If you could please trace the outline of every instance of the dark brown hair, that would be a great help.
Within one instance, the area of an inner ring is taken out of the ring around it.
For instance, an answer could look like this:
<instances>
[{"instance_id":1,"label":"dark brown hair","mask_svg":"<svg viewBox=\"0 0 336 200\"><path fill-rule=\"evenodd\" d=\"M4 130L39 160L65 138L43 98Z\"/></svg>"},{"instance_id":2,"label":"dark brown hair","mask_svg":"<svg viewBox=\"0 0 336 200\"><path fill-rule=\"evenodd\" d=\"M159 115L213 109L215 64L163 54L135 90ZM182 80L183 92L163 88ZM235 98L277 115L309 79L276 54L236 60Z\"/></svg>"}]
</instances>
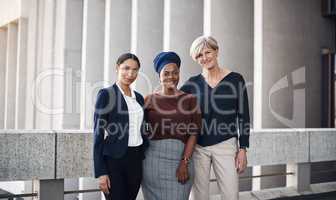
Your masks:
<instances>
[{"instance_id":1,"label":"dark brown hair","mask_svg":"<svg viewBox=\"0 0 336 200\"><path fill-rule=\"evenodd\" d=\"M119 58L118 58L116 63L118 66L124 62L129 59L131 59L137 62L139 69L140 67L140 62L137 56L131 53L125 53L121 55L120 54Z\"/></svg>"}]
</instances>

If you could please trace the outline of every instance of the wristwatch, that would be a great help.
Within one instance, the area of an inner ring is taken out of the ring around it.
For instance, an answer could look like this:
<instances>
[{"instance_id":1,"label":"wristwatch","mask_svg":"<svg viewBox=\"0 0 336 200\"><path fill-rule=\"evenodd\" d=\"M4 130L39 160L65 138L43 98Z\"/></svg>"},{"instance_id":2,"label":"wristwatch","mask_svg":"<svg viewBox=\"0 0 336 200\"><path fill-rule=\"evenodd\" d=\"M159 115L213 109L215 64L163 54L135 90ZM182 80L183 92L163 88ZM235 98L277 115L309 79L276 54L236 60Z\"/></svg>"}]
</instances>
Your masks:
<instances>
[{"instance_id":1,"label":"wristwatch","mask_svg":"<svg viewBox=\"0 0 336 200\"><path fill-rule=\"evenodd\" d=\"M244 152L247 152L247 148L245 147L240 147L239 150L241 149L246 151Z\"/></svg>"},{"instance_id":2,"label":"wristwatch","mask_svg":"<svg viewBox=\"0 0 336 200\"><path fill-rule=\"evenodd\" d=\"M184 157L180 160L186 162L186 164L188 164L190 160L190 158L188 157Z\"/></svg>"}]
</instances>

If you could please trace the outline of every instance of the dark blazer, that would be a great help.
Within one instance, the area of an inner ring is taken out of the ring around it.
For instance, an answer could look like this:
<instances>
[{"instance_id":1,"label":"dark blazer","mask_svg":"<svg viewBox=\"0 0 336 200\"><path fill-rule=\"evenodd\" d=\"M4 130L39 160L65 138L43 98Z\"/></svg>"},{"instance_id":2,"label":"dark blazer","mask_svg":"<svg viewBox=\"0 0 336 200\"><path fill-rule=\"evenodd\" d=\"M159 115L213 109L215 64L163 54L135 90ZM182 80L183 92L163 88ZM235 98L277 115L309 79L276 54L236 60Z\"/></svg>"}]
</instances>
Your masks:
<instances>
[{"instance_id":1,"label":"dark blazer","mask_svg":"<svg viewBox=\"0 0 336 200\"><path fill-rule=\"evenodd\" d=\"M98 93L95 107L94 118L94 145L93 149L94 169L95 177L97 178L102 175L108 175L105 160L107 158L120 158L124 156L128 148L129 122L128 108L125 100L121 92L116 84L114 84L110 87L101 89ZM143 159L145 150L148 146L148 140L146 136L145 137L144 122L143 121L141 128L141 132L143 140L142 150L143 148ZM144 99L141 94L135 92L137 102L143 107L144 105Z\"/></svg>"}]
</instances>

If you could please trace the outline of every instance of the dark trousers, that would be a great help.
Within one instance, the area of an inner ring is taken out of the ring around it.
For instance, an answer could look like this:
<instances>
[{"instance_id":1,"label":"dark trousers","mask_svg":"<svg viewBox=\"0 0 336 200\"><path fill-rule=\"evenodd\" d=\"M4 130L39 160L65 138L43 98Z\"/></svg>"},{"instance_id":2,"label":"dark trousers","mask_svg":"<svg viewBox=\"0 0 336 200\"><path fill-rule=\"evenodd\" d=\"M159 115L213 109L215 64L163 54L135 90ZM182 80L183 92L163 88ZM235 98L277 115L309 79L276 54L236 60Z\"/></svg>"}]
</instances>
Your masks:
<instances>
[{"instance_id":1,"label":"dark trousers","mask_svg":"<svg viewBox=\"0 0 336 200\"><path fill-rule=\"evenodd\" d=\"M135 200L137 196L140 186L142 179L142 166L143 154L142 147L141 146L137 147L128 147L127 153L123 157L119 159L115 159L111 158L106 159L106 163L108 168L109 176L111 184L110 193L105 195L106 200Z\"/></svg>"}]
</instances>

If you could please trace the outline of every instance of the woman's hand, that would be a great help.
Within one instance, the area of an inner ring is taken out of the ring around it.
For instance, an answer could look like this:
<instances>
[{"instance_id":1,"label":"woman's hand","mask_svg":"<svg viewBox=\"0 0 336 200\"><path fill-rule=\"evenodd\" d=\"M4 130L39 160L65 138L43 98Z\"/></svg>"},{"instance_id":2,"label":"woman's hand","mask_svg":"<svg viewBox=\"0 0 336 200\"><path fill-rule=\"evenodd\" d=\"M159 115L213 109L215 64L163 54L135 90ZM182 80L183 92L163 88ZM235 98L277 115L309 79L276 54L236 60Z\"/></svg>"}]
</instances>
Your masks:
<instances>
[{"instance_id":1,"label":"woman's hand","mask_svg":"<svg viewBox=\"0 0 336 200\"><path fill-rule=\"evenodd\" d=\"M109 188L111 188L111 185L110 180L108 175L103 175L99 177L99 189L106 194L109 194Z\"/></svg>"},{"instance_id":2,"label":"woman's hand","mask_svg":"<svg viewBox=\"0 0 336 200\"><path fill-rule=\"evenodd\" d=\"M176 171L176 176L178 180L178 182L182 183L183 184L187 182L189 178L188 171L188 165L186 161L181 160L181 161Z\"/></svg>"},{"instance_id":3,"label":"woman's hand","mask_svg":"<svg viewBox=\"0 0 336 200\"><path fill-rule=\"evenodd\" d=\"M244 149L239 149L238 153L237 154L235 159L235 163L237 171L239 174L243 173L247 166L247 161L246 150Z\"/></svg>"}]
</instances>

